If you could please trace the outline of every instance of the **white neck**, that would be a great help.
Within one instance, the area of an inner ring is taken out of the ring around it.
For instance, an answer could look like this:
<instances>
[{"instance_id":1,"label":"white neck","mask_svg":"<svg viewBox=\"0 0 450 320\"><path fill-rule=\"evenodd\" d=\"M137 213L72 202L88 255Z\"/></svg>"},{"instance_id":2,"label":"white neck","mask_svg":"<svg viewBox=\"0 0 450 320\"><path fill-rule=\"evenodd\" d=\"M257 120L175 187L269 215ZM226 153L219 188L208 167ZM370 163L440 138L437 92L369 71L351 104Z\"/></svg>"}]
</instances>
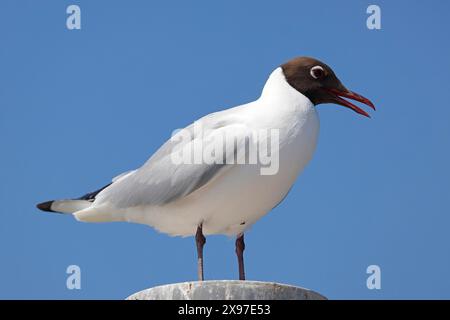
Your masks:
<instances>
[{"instance_id":1,"label":"white neck","mask_svg":"<svg viewBox=\"0 0 450 320\"><path fill-rule=\"evenodd\" d=\"M265 101L274 103L279 104L281 103L289 105L302 106L308 106L309 109L313 105L309 99L301 93L289 85L286 79L281 67L279 67L273 71L269 77L263 89L260 99Z\"/></svg>"}]
</instances>

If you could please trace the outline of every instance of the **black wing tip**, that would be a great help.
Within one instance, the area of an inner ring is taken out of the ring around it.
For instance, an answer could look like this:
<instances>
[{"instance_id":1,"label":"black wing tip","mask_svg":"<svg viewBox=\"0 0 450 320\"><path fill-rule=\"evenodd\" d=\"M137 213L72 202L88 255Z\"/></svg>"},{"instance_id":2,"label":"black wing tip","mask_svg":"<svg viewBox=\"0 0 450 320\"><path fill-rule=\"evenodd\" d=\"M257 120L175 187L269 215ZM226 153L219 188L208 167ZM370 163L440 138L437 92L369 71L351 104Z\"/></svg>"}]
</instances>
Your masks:
<instances>
[{"instance_id":1,"label":"black wing tip","mask_svg":"<svg viewBox=\"0 0 450 320\"><path fill-rule=\"evenodd\" d=\"M45 201L47 202L40 203L36 205L37 208L43 211L50 212L56 212L51 209L51 206L54 201Z\"/></svg>"}]
</instances>

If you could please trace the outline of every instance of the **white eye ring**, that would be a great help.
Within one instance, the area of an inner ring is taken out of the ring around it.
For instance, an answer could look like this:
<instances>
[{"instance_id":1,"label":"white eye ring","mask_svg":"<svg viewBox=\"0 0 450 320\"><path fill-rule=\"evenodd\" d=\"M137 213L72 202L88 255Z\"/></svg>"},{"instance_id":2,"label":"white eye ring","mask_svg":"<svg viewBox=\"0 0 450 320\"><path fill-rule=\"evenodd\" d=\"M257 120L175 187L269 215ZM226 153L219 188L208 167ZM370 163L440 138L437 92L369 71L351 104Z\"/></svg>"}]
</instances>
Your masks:
<instances>
[{"instance_id":1,"label":"white eye ring","mask_svg":"<svg viewBox=\"0 0 450 320\"><path fill-rule=\"evenodd\" d=\"M315 66L310 69L310 75L315 79L319 79L324 77L326 73L322 66Z\"/></svg>"}]
</instances>

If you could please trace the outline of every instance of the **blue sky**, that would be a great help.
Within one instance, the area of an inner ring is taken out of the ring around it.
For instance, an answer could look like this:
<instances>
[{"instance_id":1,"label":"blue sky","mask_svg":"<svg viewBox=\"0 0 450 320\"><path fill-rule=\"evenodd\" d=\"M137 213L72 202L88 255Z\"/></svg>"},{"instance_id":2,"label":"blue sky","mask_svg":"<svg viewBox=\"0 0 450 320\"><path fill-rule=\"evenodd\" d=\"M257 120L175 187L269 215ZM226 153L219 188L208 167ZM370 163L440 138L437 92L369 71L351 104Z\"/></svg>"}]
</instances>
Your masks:
<instances>
[{"instance_id":1,"label":"blue sky","mask_svg":"<svg viewBox=\"0 0 450 320\"><path fill-rule=\"evenodd\" d=\"M196 256L193 238L171 238L143 225L119 223L99 224L80 223L67 216L39 212L34 205L40 201L81 195L106 184L113 176L141 165L175 130L206 114L256 99L268 75L276 66L297 55L315 56L330 65L347 87L370 98L379 109L370 120L335 105L320 105L321 130L317 153L284 202L253 226L247 234L246 267L248 279L280 282L311 288L333 299L450 298L450 231L450 169L450 110L447 99L450 88L450 45L448 39L449 1L263 1L164 1L11 1L0 1L0 145L2 152L0 178L0 298L121 299L136 291L156 285L196 279ZM222 236L209 237L205 247L206 279L233 279L238 276L233 239ZM82 30L66 29L66 7L72 3L81 6ZM382 11L382 30L366 29L367 5L378 4ZM73 264L81 266L81 290L66 289L66 267ZM381 266L381 290L366 289L366 267L373 264Z\"/></svg>"}]
</instances>

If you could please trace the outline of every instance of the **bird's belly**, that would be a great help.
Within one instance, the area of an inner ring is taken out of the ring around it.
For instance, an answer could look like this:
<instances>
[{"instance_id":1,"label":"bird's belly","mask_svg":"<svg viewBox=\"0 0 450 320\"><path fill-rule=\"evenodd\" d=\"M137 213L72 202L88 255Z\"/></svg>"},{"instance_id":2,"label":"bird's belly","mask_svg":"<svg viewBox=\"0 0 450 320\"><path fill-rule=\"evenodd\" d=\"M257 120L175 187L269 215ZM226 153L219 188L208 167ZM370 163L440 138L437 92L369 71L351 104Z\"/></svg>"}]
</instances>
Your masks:
<instances>
[{"instance_id":1,"label":"bird's belly","mask_svg":"<svg viewBox=\"0 0 450 320\"><path fill-rule=\"evenodd\" d=\"M210 190L216 195L215 204L209 208L209 214L204 224L204 229L206 234L222 234L235 235L244 231L259 219L266 214L281 201L289 191L297 176L299 171L293 168L285 169L280 169L276 175L261 175L258 167L253 168L242 166L237 168L225 179L224 183Z\"/></svg>"}]
</instances>

